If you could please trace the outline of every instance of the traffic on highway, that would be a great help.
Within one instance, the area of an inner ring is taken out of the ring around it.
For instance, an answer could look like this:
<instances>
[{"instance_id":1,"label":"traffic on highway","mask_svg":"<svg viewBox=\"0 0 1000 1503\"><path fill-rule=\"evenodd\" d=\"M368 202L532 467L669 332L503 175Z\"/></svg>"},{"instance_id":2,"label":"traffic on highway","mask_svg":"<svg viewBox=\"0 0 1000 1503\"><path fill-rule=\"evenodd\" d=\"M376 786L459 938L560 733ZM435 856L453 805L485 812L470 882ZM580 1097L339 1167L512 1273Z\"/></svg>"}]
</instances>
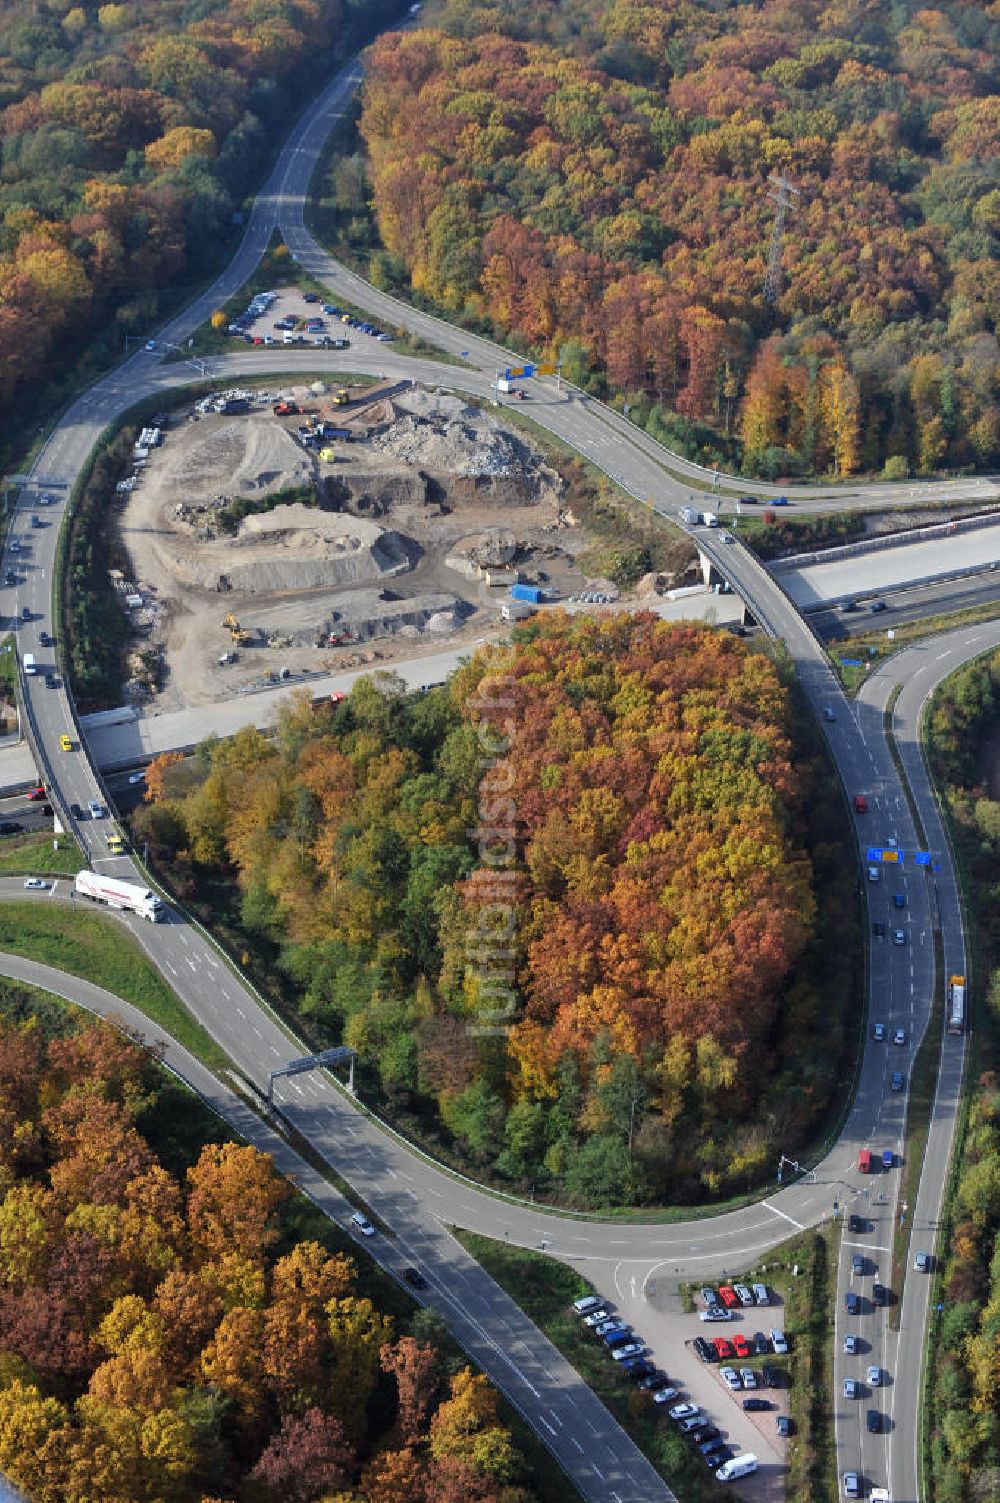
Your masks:
<instances>
[{"instance_id":1,"label":"traffic on highway","mask_svg":"<svg viewBox=\"0 0 1000 1503\"><path fill-rule=\"evenodd\" d=\"M946 977L968 974L960 898L947 841L919 749L919 712L937 678L911 676L892 711L895 742L905 784L885 733L885 713L901 669L887 664L869 677L857 701L846 700L816 636L780 586L750 553L717 530L687 523L702 549L770 637L783 641L820 723L853 814L870 930L868 1020L842 1132L826 1156L757 1204L706 1221L607 1225L500 1200L445 1172L362 1114L338 1084L320 1074L280 1082L274 1098L285 1119L346 1179L393 1235L391 1240L353 1224L366 1249L393 1267L402 1255L426 1286L412 1285L525 1416L587 1499L636 1503L673 1498L669 1487L555 1348L455 1241L447 1228L455 1224L584 1266L598 1291L624 1266L636 1292L580 1311L609 1351L657 1401L674 1386L640 1339L646 1282L659 1269L701 1281L746 1262L798 1229L834 1220L842 1226L834 1332L834 1410L838 1473L845 1496L875 1496L880 1487L897 1503L919 1499L919 1393L935 1233L952 1142L965 1045L961 1031L947 1036L918 1197L911 1206L900 1199L909 1083L915 1056L931 1018L936 980L935 935L941 939ZM167 366L147 347L86 390L55 427L17 501L4 555L3 612L16 628L25 727L52 816L75 835L98 879L151 888L136 860L109 845L111 798L81 734L69 686L60 672L54 612L56 547L73 483L105 426L143 395L164 392L192 378L182 363ZM455 367L381 351L365 356L368 370L412 375L489 399L491 376L510 352L405 307L334 262L305 229L303 211L318 153L361 78L356 64L336 77L294 130L256 202L240 249L227 271L156 339L180 345L248 279L277 227L303 267L336 297L365 307L380 323L404 327L464 361ZM221 957L208 937L176 910L148 924L139 908L122 917L183 1001L258 1092L300 1047ZM708 474L668 453L619 414L548 382L539 383L532 420L594 462L635 497L673 519L692 479ZM214 359L212 375L366 368L355 352L262 350ZM729 1450L688 1400L669 1394L671 1423L684 1424L720 1480L736 1480L757 1468L756 1455ZM893 1278L895 1237L906 1224L918 1237L901 1283ZM980 648L967 633L957 638L937 677ZM906 502L906 488L879 487L862 494ZM2 815L17 823L21 800Z\"/></svg>"}]
</instances>

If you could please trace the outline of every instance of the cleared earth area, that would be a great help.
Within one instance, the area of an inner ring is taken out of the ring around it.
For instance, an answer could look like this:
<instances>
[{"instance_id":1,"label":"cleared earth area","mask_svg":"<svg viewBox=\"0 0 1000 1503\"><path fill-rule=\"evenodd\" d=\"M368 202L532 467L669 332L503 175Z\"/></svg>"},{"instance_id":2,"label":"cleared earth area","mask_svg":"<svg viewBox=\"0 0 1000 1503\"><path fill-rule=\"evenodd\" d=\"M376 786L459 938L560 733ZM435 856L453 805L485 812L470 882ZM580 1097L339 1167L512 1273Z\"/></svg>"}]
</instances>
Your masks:
<instances>
[{"instance_id":1,"label":"cleared earth area","mask_svg":"<svg viewBox=\"0 0 1000 1503\"><path fill-rule=\"evenodd\" d=\"M341 388L314 385L226 394L179 415L140 461L119 522L130 574L120 582L146 663L158 656L158 686L149 709L171 710L258 688L264 684L425 653L430 642L470 643L500 626L512 582L542 580L551 600L562 599L593 584L574 562L591 542L573 518L560 476L522 437L457 397L404 386ZM149 698L134 681L132 698Z\"/></svg>"}]
</instances>

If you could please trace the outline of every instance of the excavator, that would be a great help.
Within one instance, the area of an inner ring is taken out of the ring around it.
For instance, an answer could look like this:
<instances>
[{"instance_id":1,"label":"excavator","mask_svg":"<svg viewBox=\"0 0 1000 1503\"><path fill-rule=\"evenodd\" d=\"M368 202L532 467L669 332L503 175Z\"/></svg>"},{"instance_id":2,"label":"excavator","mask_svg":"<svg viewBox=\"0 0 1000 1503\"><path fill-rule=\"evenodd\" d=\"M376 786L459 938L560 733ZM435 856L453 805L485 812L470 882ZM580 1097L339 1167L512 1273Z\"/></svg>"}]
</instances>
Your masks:
<instances>
[{"instance_id":1,"label":"excavator","mask_svg":"<svg viewBox=\"0 0 1000 1503\"><path fill-rule=\"evenodd\" d=\"M230 631L231 640L236 644L242 646L252 640L252 634L241 627L240 623L233 612L228 612L222 624L226 628Z\"/></svg>"}]
</instances>

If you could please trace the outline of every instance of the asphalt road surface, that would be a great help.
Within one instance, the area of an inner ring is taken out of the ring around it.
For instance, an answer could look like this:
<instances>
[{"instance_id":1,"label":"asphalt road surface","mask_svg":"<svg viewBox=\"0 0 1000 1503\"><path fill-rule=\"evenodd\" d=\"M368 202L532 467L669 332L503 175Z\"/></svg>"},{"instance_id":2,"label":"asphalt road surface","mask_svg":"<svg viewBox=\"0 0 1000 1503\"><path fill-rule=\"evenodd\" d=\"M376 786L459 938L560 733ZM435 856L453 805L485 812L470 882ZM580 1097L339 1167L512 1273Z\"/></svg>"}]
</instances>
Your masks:
<instances>
[{"instance_id":1,"label":"asphalt road surface","mask_svg":"<svg viewBox=\"0 0 1000 1503\"><path fill-rule=\"evenodd\" d=\"M438 1169L361 1114L341 1090L324 1078L300 1077L279 1085L281 1109L385 1220L413 1262L450 1270L457 1253L444 1228L453 1223L555 1253L578 1264L596 1259L621 1265L641 1282L653 1269L668 1277L737 1267L786 1237L789 1227L813 1225L858 1199L865 1187L856 1167L859 1147L901 1137L905 1093L886 1092L887 1049L868 1040L861 1058L855 1100L839 1141L808 1181L786 1187L751 1208L712 1220L658 1227L588 1222L503 1202ZM319 144L356 83L357 68L347 68L301 122L255 206L242 247L225 274L160 336L178 346L250 275L276 223L305 266L337 295L364 304L376 318L411 328L467 361L466 369L410 360L377 346L372 353L262 350L213 361L213 373L241 380L275 371L381 370L486 396L504 352L358 284L310 241L301 224L301 199ZM445 1281L474 1327L460 1338L531 1422L588 1498L639 1500L669 1497L669 1492L620 1429L507 1297L470 1260L461 1277ZM697 538L771 635L783 639L813 705L832 709L836 719L824 725L845 789L867 791L872 809L857 833L863 849L873 835L912 848L914 830L876 706L847 707L814 636L779 587L745 550L700 529ZM129 921L153 960L247 1078L264 1088L269 1072L300 1050L195 928L177 916L162 926ZM671 516L689 488L676 474L703 477L609 410L542 380L529 409L534 420L584 454L636 497ZM23 535L42 489L62 498L106 422L145 393L167 389L193 373L142 351L74 402L44 447L34 473L63 481L31 486L20 498L14 533ZM906 1025L909 1041L899 1058L908 1061L929 1017L933 982L932 895L922 878L906 868L905 945L872 952L873 1001L889 1023ZM94 767L80 749L74 714L65 688L48 690L33 679L22 680L29 736L62 808L105 796ZM37 632L49 623L56 527L38 530L3 609L30 615L20 630L20 650L38 651ZM894 1384L894 1427L884 1439L884 1465L897 1503L916 1500L916 1389ZM907 1278L900 1334L890 1354L896 1373L920 1369L928 1281L919 1281L923 1300ZM872 485L794 494L832 504L910 503L910 487ZM75 827L95 863L122 876L136 875L128 858L108 858L97 821ZM838 1463L854 1466L863 1439L838 1406ZM946 1162L954 1118L943 1099L934 1117L935 1143ZM933 497L996 493L992 480L934 486ZM936 838L934 803L924 781L914 787L920 818L931 839ZM936 848L938 895L955 891L949 853ZM871 1481L882 1481L880 1455L870 1456ZM958 922L946 901L941 921ZM62 751L59 736L69 736L74 750ZM961 1041L950 1047L960 1069Z\"/></svg>"}]
</instances>

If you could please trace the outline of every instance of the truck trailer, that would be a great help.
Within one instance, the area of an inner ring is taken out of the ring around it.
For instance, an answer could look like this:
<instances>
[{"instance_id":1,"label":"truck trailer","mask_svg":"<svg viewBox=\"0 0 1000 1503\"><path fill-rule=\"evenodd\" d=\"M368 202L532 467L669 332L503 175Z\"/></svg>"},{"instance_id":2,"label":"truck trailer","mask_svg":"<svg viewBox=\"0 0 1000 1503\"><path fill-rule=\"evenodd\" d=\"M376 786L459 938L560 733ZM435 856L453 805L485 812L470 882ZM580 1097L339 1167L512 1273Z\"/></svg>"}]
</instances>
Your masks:
<instances>
[{"instance_id":1,"label":"truck trailer","mask_svg":"<svg viewBox=\"0 0 1000 1503\"><path fill-rule=\"evenodd\" d=\"M159 922L166 917L163 902L152 891L137 884L111 878L89 870L78 872L75 881L75 895L97 902L101 902L114 909L131 911L152 922Z\"/></svg>"},{"instance_id":2,"label":"truck trailer","mask_svg":"<svg viewBox=\"0 0 1000 1503\"><path fill-rule=\"evenodd\" d=\"M510 595L513 600L538 606L542 601L542 591L540 587L521 583L510 586Z\"/></svg>"}]
</instances>

